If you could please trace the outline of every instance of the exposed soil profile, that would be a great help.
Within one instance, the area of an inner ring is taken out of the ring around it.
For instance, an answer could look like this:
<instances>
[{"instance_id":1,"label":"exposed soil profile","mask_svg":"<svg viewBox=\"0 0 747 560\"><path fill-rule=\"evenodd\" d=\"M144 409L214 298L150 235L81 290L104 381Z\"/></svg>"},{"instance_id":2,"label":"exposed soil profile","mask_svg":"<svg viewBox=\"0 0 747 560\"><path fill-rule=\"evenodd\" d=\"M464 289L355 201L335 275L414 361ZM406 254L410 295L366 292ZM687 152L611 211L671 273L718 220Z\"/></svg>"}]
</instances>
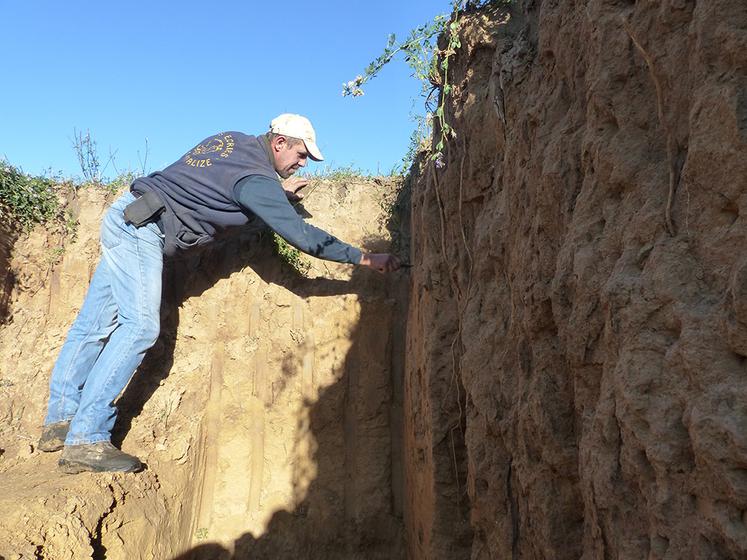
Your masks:
<instances>
[{"instance_id":1,"label":"exposed soil profile","mask_svg":"<svg viewBox=\"0 0 747 560\"><path fill-rule=\"evenodd\" d=\"M119 401L120 413L113 440L144 460L149 469L141 474L62 475L56 468L57 454L44 454L34 449L44 413L50 369L96 264L98 224L109 201L102 193L81 191L78 202L81 223L75 241L66 246L62 257L51 251L58 241L40 228L16 242L9 269L15 276L8 319L0 331L0 449L0 554L7 559L26 558L230 558L403 558L402 522L401 411L404 329L399 309L406 306L406 272L389 277L343 265L310 259L311 269L305 278L275 256L267 232L254 225L202 253L167 265L161 336ZM387 223L399 183L387 179L320 183L304 204L309 220L357 246L383 251L392 243Z\"/></svg>"},{"instance_id":2,"label":"exposed soil profile","mask_svg":"<svg viewBox=\"0 0 747 560\"><path fill-rule=\"evenodd\" d=\"M446 119L458 133L444 154L445 168L428 170L412 191L413 264L405 393L406 539L409 559L739 559L747 557L747 326L746 306L747 172L747 4L742 0L700 0L555 2L525 1L474 13L461 30L461 47L449 68L454 96L446 102Z\"/></svg>"},{"instance_id":3,"label":"exposed soil profile","mask_svg":"<svg viewBox=\"0 0 747 560\"><path fill-rule=\"evenodd\" d=\"M460 28L461 46L449 66L451 91L444 113L454 131L438 167L429 159L396 207L409 209L398 224L393 184L387 180L323 183L306 204L312 221L352 243L379 250L408 247L412 268L387 277L315 260L308 278L300 277L275 257L268 240L254 228L167 268L162 336L123 396L115 440L147 462L148 470L138 475L61 475L53 457L35 451L52 362L85 291L98 251L96 230L107 201L101 193L81 192L74 205L82 225L60 258L56 234L41 231L0 244L3 278L0 335L0 555L6 558L178 560L273 558L459 560L531 559L732 560L747 558L747 257L747 4L742 0L592 0L580 3L525 0L469 11Z\"/></svg>"}]
</instances>

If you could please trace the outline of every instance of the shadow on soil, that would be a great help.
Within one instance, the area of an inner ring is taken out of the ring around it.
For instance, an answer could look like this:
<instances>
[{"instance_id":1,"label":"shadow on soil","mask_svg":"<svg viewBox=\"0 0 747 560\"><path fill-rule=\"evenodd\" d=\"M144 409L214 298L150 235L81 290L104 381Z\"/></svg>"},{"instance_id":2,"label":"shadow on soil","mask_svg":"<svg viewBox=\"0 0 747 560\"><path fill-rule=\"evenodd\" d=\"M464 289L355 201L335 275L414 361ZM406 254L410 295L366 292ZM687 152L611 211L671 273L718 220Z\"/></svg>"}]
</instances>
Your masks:
<instances>
[{"instance_id":1,"label":"shadow on soil","mask_svg":"<svg viewBox=\"0 0 747 560\"><path fill-rule=\"evenodd\" d=\"M17 231L14 231L10 224L0 220L0 324L4 323L8 317L10 306L10 297L15 286L16 281L14 273L10 266L10 260L13 247L18 235Z\"/></svg>"},{"instance_id":2,"label":"shadow on soil","mask_svg":"<svg viewBox=\"0 0 747 560\"><path fill-rule=\"evenodd\" d=\"M404 560L401 466L401 396L395 384L401 385L401 370L381 360L383 354L390 357L403 348L394 338L402 336L401 325L391 328L390 319L398 316L400 309L383 310L377 296L372 302L364 304L362 312L363 319L352 335L353 344L347 355L339 381L325 388L316 402L310 404L308 425L298 425L299 432L305 430L314 443L309 459L316 467L316 474L305 495L300 495L295 508L275 512L262 535L255 536L248 532L237 536L232 551L216 543L202 543L172 560L274 560L280 558L295 558L307 560ZM301 373L287 369L284 374L294 376ZM391 332L382 333L380 328L388 328Z\"/></svg>"},{"instance_id":3,"label":"shadow on soil","mask_svg":"<svg viewBox=\"0 0 747 560\"><path fill-rule=\"evenodd\" d=\"M249 266L266 282L280 285L301 297L324 296L347 294L366 294L382 286L383 282L375 272L361 271L356 282L322 278L304 278L275 255L270 234L267 230L254 224L241 229L225 239L216 242L206 250L179 259L167 260L164 267L161 312L161 331L158 341L149 351L133 378L117 402L118 416L112 435L112 442L119 448L130 429L132 422L142 411L145 404L168 375L173 365L174 353L179 323L179 311L184 301L202 294L220 280Z\"/></svg>"}]
</instances>

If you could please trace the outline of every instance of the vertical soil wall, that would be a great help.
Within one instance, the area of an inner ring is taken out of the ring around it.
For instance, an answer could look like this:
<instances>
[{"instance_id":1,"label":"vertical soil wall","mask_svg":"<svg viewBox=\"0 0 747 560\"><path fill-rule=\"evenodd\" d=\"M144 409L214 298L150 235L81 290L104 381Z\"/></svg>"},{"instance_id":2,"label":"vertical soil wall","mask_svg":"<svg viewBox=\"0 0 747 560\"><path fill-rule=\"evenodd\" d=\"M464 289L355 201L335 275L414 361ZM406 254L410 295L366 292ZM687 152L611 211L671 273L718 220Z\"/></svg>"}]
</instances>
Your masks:
<instances>
[{"instance_id":1,"label":"vertical soil wall","mask_svg":"<svg viewBox=\"0 0 747 560\"><path fill-rule=\"evenodd\" d=\"M461 30L462 46L448 68L454 87L445 115L458 134L449 140L443 170L428 164L412 195L414 269L408 329L408 362L405 387L406 511L409 557L426 559L565 558L744 558L747 554L747 236L747 66L747 4L741 0L697 0L559 2L535 0L473 12Z\"/></svg>"},{"instance_id":2,"label":"vertical soil wall","mask_svg":"<svg viewBox=\"0 0 747 560\"><path fill-rule=\"evenodd\" d=\"M79 235L61 248L58 234L40 231L0 247L3 275L0 368L0 558L81 559L325 558L330 559L736 559L747 557L747 257L747 10L744 0L593 0L586 2L529 1L491 4L467 15L460 30L462 46L448 66L453 95L446 100L446 118L456 131L445 149L443 168L429 161L412 190L412 264L409 281L404 272L388 278L315 260L306 279L277 261L268 238L253 227L167 268L161 338L122 397L114 440L149 464L139 475L61 475L54 457L35 450L53 361L84 294L98 256L97 228L111 195L78 193ZM315 223L356 244L378 251L391 247L396 185L381 181L323 183L305 205Z\"/></svg>"}]
</instances>

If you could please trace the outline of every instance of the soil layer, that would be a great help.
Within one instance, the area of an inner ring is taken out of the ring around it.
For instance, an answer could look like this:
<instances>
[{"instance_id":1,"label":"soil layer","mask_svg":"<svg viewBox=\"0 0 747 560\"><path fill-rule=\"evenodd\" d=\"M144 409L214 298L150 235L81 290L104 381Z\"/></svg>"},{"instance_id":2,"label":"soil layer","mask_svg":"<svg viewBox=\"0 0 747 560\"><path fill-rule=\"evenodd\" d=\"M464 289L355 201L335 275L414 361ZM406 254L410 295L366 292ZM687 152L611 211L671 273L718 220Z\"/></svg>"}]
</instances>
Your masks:
<instances>
[{"instance_id":1,"label":"soil layer","mask_svg":"<svg viewBox=\"0 0 747 560\"><path fill-rule=\"evenodd\" d=\"M0 556L8 560L32 558L64 559L271 558L402 558L401 395L404 341L401 307L406 306L406 275L384 276L372 271L307 258L311 267L305 278L274 254L270 234L257 224L239 230L201 253L167 262L160 337L118 402L120 411L113 440L126 451L137 455L148 465L145 473L64 475L56 469L57 454L43 454L35 448L45 411L50 371L67 330L81 304L98 257L98 225L114 195L84 189L66 203L80 222L75 239L39 228L20 239L1 257L10 263L4 298L9 310L0 331ZM399 186L394 180L351 180L318 181L303 206L311 222L362 248L382 250L392 243L386 223Z\"/></svg>"},{"instance_id":2,"label":"soil layer","mask_svg":"<svg viewBox=\"0 0 747 560\"><path fill-rule=\"evenodd\" d=\"M448 66L453 95L446 102L446 118L457 134L448 140L443 169L429 164L413 192L413 281L408 328L408 361L405 390L408 557L432 560L516 558L531 559L714 559L747 558L747 268L747 64L747 4L742 0L696 0L555 2L526 1L473 13L461 30L462 45Z\"/></svg>"}]
</instances>

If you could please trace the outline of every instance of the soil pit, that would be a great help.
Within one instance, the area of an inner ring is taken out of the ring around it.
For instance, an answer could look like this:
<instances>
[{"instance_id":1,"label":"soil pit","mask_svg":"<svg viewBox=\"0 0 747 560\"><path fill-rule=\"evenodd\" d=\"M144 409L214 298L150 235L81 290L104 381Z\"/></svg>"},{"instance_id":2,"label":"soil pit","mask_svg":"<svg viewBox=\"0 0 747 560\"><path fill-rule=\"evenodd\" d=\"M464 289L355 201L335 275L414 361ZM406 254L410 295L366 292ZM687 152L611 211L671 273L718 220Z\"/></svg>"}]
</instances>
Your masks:
<instances>
[{"instance_id":1,"label":"soil pit","mask_svg":"<svg viewBox=\"0 0 747 560\"><path fill-rule=\"evenodd\" d=\"M80 222L75 240L40 228L18 240L3 257L9 263L2 300L7 303L0 334L0 557L10 560L32 558L65 559L264 558L403 558L401 431L403 352L407 273L384 276L371 271L308 258L311 267L305 278L274 254L269 233L255 223L202 252L166 266L161 336L119 400L120 414L112 439L148 464L144 473L64 475L56 467L57 454L43 454L35 448L45 411L50 371L68 328L80 306L98 257L98 225L113 195L82 190L67 203ZM392 244L390 212L401 184L391 179L320 181L303 204L311 222L356 246L383 251Z\"/></svg>"}]
</instances>

